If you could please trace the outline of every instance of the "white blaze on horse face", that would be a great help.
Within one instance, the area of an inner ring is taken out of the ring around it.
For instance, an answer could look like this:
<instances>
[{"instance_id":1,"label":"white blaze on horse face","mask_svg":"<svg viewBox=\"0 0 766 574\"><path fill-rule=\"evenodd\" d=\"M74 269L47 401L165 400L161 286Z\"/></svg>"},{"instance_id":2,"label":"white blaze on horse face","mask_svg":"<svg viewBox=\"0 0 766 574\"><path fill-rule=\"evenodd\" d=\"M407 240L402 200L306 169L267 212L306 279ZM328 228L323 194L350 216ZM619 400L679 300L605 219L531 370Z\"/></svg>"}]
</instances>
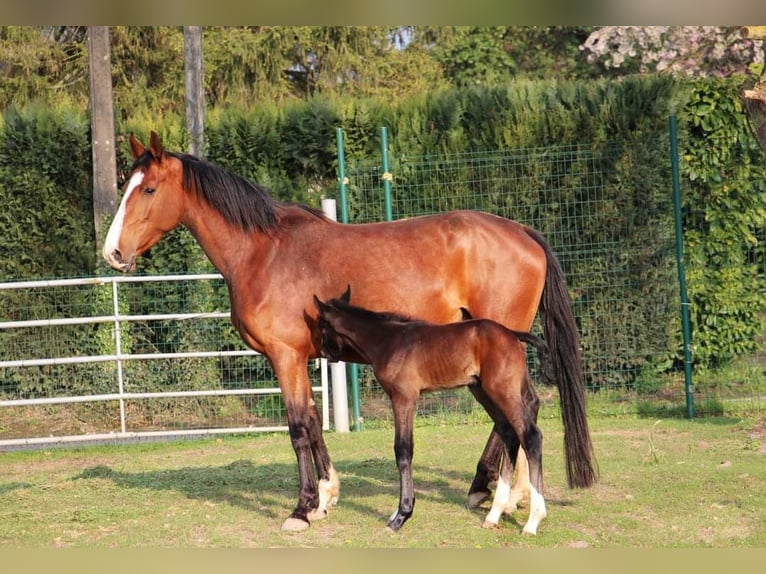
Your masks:
<instances>
[{"instance_id":1,"label":"white blaze on horse face","mask_svg":"<svg viewBox=\"0 0 766 574\"><path fill-rule=\"evenodd\" d=\"M140 185L144 177L144 172L138 171L132 175L118 210L108 232L104 245L103 252L103 256L107 261L111 261L111 254L118 249L119 241L122 231L126 210L126 205L129 198L134 189Z\"/></svg>"}]
</instances>

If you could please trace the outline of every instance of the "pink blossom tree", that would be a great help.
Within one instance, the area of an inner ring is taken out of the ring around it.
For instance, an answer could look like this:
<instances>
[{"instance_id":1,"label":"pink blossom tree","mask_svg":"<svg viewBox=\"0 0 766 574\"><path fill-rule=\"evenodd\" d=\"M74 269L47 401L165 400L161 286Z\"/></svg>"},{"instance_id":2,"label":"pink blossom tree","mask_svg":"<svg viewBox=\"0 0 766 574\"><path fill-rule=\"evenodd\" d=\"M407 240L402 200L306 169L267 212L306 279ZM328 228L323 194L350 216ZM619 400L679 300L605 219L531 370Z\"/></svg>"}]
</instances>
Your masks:
<instances>
[{"instance_id":1,"label":"pink blossom tree","mask_svg":"<svg viewBox=\"0 0 766 574\"><path fill-rule=\"evenodd\" d=\"M764 60L763 40L746 38L741 27L695 26L603 26L595 29L579 48L587 54L588 61L615 72L619 69L638 72L664 72L695 77L702 76L726 76L736 73L760 73Z\"/></svg>"}]
</instances>

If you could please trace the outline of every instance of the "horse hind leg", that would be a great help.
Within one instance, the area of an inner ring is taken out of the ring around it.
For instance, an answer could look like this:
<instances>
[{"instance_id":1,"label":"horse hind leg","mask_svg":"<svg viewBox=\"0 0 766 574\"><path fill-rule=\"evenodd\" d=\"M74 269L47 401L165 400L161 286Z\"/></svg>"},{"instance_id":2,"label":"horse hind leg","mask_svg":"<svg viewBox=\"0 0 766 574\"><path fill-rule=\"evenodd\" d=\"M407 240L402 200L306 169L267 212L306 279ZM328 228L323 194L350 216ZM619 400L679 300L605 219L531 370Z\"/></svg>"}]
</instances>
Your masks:
<instances>
[{"instance_id":1,"label":"horse hind leg","mask_svg":"<svg viewBox=\"0 0 766 574\"><path fill-rule=\"evenodd\" d=\"M468 492L468 508L477 508L492 495L489 484L498 480L500 465L505 446L495 427L493 428L476 467L476 473ZM479 399L480 388L472 385L468 387L481 404L483 399Z\"/></svg>"},{"instance_id":2,"label":"horse hind leg","mask_svg":"<svg viewBox=\"0 0 766 574\"><path fill-rule=\"evenodd\" d=\"M502 459L494 497L492 505L482 525L483 528L498 528L499 521L502 515L509 506L511 493L512 493L511 484L513 477L513 465L507 452L506 452Z\"/></svg>"},{"instance_id":3,"label":"horse hind leg","mask_svg":"<svg viewBox=\"0 0 766 574\"><path fill-rule=\"evenodd\" d=\"M516 473L516 479L510 492L508 502L504 511L507 514L511 514L516 511L524 500L529 500L531 491L531 487L529 477L529 469L526 454L523 448L519 448L514 466Z\"/></svg>"}]
</instances>

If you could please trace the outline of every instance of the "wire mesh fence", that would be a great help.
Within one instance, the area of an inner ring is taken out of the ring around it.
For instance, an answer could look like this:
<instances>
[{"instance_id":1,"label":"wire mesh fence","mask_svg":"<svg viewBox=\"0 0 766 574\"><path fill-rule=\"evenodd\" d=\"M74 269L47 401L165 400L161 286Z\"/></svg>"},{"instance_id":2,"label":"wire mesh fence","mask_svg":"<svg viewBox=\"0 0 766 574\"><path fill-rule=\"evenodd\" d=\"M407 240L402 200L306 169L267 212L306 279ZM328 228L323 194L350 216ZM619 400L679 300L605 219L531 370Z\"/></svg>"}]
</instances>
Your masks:
<instances>
[{"instance_id":1,"label":"wire mesh fence","mask_svg":"<svg viewBox=\"0 0 766 574\"><path fill-rule=\"evenodd\" d=\"M594 398L605 398L608 411L621 410L621 403L632 402L657 372L674 364L682 348L676 269L670 159L668 137L627 149L623 143L570 145L456 154L415 158L391 156L391 211L394 219L459 209L478 209L513 219L542 231L552 246L565 271L580 332L587 386ZM383 184L385 175L378 165L360 163L346 168L349 181L347 188L349 222L382 221L386 212ZM421 398L419 414L460 413L481 411L467 391L458 390ZM364 419L386 417L385 398L368 368L363 368L360 377L361 411ZM672 391L679 405L683 405L683 376ZM539 388L544 400L558 398L546 389Z\"/></svg>"}]
</instances>

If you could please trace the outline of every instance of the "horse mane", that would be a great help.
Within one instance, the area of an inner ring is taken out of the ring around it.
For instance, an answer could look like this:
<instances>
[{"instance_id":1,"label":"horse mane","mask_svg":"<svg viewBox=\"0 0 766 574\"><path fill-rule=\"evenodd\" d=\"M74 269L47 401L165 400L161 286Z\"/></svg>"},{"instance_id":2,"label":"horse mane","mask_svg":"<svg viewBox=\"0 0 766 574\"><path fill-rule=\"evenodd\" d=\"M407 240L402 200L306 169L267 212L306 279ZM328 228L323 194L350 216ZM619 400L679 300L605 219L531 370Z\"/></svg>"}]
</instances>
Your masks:
<instances>
[{"instance_id":1,"label":"horse mane","mask_svg":"<svg viewBox=\"0 0 766 574\"><path fill-rule=\"evenodd\" d=\"M326 218L322 211L306 205L289 202L281 202L272 197L268 189L252 182L222 167L189 154L165 151L166 154L179 160L182 165L184 189L200 194L203 200L220 213L230 223L246 231L256 230L263 233L268 233L280 227L280 220L277 215L277 208L286 205L293 205L316 217ZM135 161L132 170L139 166L146 166L151 160L150 154L146 153Z\"/></svg>"}]
</instances>

